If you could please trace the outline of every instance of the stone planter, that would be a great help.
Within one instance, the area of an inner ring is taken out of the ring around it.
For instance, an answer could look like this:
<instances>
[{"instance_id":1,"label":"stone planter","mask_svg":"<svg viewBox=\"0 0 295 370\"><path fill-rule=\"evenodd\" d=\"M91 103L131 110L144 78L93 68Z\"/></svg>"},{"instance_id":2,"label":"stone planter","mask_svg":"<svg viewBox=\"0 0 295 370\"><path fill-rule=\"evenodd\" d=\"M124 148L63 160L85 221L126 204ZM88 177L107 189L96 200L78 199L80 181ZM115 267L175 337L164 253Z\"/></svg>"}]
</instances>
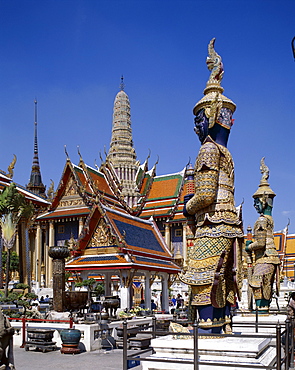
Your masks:
<instances>
[{"instance_id":1,"label":"stone planter","mask_svg":"<svg viewBox=\"0 0 295 370\"><path fill-rule=\"evenodd\" d=\"M67 310L72 311L79 310L85 308L86 308L88 299L88 292L82 291L83 292L77 291L64 291L63 294L64 305Z\"/></svg>"},{"instance_id":2,"label":"stone planter","mask_svg":"<svg viewBox=\"0 0 295 370\"><path fill-rule=\"evenodd\" d=\"M81 334L80 330L71 328L73 329L65 329L61 330L60 335L62 342L62 344L61 353L72 354L76 354L80 353L80 349L78 347L80 341L81 335Z\"/></svg>"},{"instance_id":3,"label":"stone planter","mask_svg":"<svg viewBox=\"0 0 295 370\"><path fill-rule=\"evenodd\" d=\"M127 338L134 337L135 337L139 330L140 329L136 326L132 327L129 327L128 330L127 334ZM123 337L123 329L122 327L118 327L116 328L117 332L117 336L119 337Z\"/></svg>"},{"instance_id":4,"label":"stone planter","mask_svg":"<svg viewBox=\"0 0 295 370\"><path fill-rule=\"evenodd\" d=\"M54 330L50 329L47 330L43 329L33 329L29 328L31 329L27 329L27 332L28 340L32 341L41 342L51 342L53 338Z\"/></svg>"},{"instance_id":5,"label":"stone planter","mask_svg":"<svg viewBox=\"0 0 295 370\"><path fill-rule=\"evenodd\" d=\"M27 331L27 339L26 343L24 347L26 351L29 351L30 346L31 347L35 347L36 351L37 350L39 349L43 351L43 353L47 351L48 350L56 350L56 342L52 341L54 333L55 330L49 329L28 328Z\"/></svg>"}]
</instances>

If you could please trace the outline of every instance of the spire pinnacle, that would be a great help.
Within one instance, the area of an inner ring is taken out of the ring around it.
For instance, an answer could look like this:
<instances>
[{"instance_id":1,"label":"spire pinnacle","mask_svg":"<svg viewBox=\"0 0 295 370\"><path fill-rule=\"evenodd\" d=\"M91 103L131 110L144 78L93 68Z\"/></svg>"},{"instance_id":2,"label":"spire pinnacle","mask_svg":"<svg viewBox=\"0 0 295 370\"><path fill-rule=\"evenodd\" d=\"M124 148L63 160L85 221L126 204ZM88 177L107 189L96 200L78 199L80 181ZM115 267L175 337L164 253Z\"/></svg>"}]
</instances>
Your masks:
<instances>
[{"instance_id":1,"label":"spire pinnacle","mask_svg":"<svg viewBox=\"0 0 295 370\"><path fill-rule=\"evenodd\" d=\"M37 100L36 97L34 101L35 107L35 121L33 122L37 123Z\"/></svg>"},{"instance_id":2,"label":"spire pinnacle","mask_svg":"<svg viewBox=\"0 0 295 370\"><path fill-rule=\"evenodd\" d=\"M121 78L120 89L122 91L124 91L125 86L124 82L124 78L122 74Z\"/></svg>"},{"instance_id":3,"label":"spire pinnacle","mask_svg":"<svg viewBox=\"0 0 295 370\"><path fill-rule=\"evenodd\" d=\"M45 187L42 182L41 174L38 155L37 129L37 101L35 98L34 103L34 152L32 168L30 177L30 181L26 188L38 195L45 197L46 196L45 191Z\"/></svg>"},{"instance_id":4,"label":"spire pinnacle","mask_svg":"<svg viewBox=\"0 0 295 370\"><path fill-rule=\"evenodd\" d=\"M34 126L35 130L34 135L34 154L37 155L37 161L38 159L38 152L37 135L37 99L35 98L34 102L35 106L34 113Z\"/></svg>"}]
</instances>

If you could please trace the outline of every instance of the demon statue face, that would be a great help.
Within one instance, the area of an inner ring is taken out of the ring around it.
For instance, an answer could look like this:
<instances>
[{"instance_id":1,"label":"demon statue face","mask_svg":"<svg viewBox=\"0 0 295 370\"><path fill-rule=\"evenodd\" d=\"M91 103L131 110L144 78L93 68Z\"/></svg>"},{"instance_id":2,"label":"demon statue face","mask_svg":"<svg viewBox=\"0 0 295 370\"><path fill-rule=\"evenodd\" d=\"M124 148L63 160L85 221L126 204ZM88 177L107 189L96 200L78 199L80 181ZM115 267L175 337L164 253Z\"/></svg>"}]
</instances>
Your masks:
<instances>
[{"instance_id":1,"label":"demon statue face","mask_svg":"<svg viewBox=\"0 0 295 370\"><path fill-rule=\"evenodd\" d=\"M203 143L203 142L208 135L209 127L209 121L205 114L205 110L203 109L202 109L197 112L197 113L194 120L195 126L195 128L194 129L199 138L200 142Z\"/></svg>"}]
</instances>

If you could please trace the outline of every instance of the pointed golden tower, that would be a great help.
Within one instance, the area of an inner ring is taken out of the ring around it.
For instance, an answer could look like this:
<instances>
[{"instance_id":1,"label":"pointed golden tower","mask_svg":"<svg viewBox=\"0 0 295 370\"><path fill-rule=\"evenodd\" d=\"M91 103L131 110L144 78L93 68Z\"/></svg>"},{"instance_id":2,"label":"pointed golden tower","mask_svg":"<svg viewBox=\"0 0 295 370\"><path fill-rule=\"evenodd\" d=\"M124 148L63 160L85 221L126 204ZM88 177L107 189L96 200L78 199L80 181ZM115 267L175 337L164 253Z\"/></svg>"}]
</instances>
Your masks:
<instances>
[{"instance_id":1,"label":"pointed golden tower","mask_svg":"<svg viewBox=\"0 0 295 370\"><path fill-rule=\"evenodd\" d=\"M129 207L134 207L137 203L139 195L135 179L140 164L137 160L136 153L133 145L130 110L130 102L128 96L124 90L123 76L121 79L120 90L116 96L114 103L113 115L112 134L109 152L108 151L107 159L112 165L122 186L122 193L121 193Z\"/></svg>"}]
</instances>

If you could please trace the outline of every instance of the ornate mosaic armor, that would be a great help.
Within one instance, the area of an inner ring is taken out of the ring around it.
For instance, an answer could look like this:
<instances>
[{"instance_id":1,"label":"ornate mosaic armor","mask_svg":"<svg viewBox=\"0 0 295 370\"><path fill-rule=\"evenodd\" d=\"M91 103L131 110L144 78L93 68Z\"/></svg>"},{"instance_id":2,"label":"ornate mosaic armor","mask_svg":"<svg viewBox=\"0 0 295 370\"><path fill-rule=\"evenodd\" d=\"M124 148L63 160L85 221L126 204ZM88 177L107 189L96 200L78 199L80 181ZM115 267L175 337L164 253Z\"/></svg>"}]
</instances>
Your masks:
<instances>
[{"instance_id":1,"label":"ornate mosaic armor","mask_svg":"<svg viewBox=\"0 0 295 370\"><path fill-rule=\"evenodd\" d=\"M188 253L187 269L179 278L184 282L192 286L192 305L206 305L212 303L212 291L217 273L219 277L213 299L217 307L224 307L226 301L234 304L234 280L232 275L233 253L233 245L234 239L243 237L240 216L234 204L234 167L232 157L228 149L221 145L217 144L208 136L200 149L195 166L195 193L186 206L187 213L195 216L196 229L194 242Z\"/></svg>"},{"instance_id":2,"label":"ornate mosaic armor","mask_svg":"<svg viewBox=\"0 0 295 370\"><path fill-rule=\"evenodd\" d=\"M269 306L272 298L273 290L273 283L275 278L275 274L280 263L279 256L274 243L274 237L273 233L274 225L273 219L271 215L273 203L273 199L276 195L269 186L268 182L269 172L268 168L264 162L264 158L262 158L260 167L262 175L259 187L253 196L255 208L260 214L254 226L254 231L253 240L246 243L246 251L248 254L248 262L249 260L248 270L250 268L248 282L254 297L256 305L259 311L263 313L268 312Z\"/></svg>"},{"instance_id":3,"label":"ornate mosaic armor","mask_svg":"<svg viewBox=\"0 0 295 370\"><path fill-rule=\"evenodd\" d=\"M274 243L273 230L273 220L271 216L265 215L261 215L256 222L254 228L254 242L247 248L252 251L254 255L253 274L249 280L249 284L253 290L254 298L256 300L263 299L270 300L272 297L272 286L274 279L275 266L280 264L280 260Z\"/></svg>"}]
</instances>

